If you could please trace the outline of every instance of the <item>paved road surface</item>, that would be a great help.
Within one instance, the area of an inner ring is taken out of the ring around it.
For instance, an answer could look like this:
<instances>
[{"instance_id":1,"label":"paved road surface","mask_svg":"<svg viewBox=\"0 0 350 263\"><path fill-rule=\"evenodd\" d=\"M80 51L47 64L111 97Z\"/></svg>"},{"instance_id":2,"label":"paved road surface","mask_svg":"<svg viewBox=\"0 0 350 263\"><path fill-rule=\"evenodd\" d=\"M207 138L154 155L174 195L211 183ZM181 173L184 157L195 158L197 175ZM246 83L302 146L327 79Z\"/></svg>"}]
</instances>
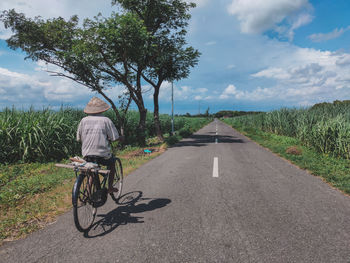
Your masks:
<instances>
[{"instance_id":1,"label":"paved road surface","mask_svg":"<svg viewBox=\"0 0 350 263\"><path fill-rule=\"evenodd\" d=\"M70 212L58 218L57 222L23 240L6 244L0 248L0 262L270 262L350 262L350 199L317 178L299 169L252 142L219 121L215 121L201 130L191 138L181 142L160 156L146 164L126 178L124 202L135 200L127 205L117 205L109 199L108 203L98 211L98 220L93 229L84 235L76 231Z\"/></svg>"}]
</instances>

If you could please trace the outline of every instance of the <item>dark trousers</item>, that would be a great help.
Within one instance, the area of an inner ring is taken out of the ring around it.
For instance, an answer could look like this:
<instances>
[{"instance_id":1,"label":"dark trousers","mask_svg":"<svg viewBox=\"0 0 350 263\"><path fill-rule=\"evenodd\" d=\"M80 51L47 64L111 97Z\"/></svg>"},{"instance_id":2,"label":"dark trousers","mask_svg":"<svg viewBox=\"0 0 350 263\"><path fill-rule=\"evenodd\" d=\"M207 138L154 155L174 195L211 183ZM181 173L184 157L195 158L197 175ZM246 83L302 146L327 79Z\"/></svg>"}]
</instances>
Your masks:
<instances>
[{"instance_id":1,"label":"dark trousers","mask_svg":"<svg viewBox=\"0 0 350 263\"><path fill-rule=\"evenodd\" d=\"M102 157L98 156L85 156L84 159L88 162L92 162L96 163L100 165L107 166L107 169L110 170L109 178L108 183L109 189L112 189L113 187L113 183L115 172L115 167L116 159L114 155L113 155L108 159L106 159Z\"/></svg>"},{"instance_id":2,"label":"dark trousers","mask_svg":"<svg viewBox=\"0 0 350 263\"><path fill-rule=\"evenodd\" d=\"M106 159L102 157L98 156L85 156L84 159L88 162L92 162L96 163L100 165L107 166L107 167L109 170L113 167L115 167L115 164L116 160L113 154L109 159Z\"/></svg>"}]
</instances>

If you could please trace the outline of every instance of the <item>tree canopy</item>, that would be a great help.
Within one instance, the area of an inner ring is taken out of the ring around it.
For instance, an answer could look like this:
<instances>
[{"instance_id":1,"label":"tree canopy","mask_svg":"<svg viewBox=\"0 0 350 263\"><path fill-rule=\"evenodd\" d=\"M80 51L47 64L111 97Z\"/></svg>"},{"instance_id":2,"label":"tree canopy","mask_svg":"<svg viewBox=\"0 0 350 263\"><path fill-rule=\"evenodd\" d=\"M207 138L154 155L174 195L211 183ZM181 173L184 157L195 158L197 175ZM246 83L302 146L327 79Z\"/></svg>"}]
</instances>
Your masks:
<instances>
[{"instance_id":1,"label":"tree canopy","mask_svg":"<svg viewBox=\"0 0 350 263\"><path fill-rule=\"evenodd\" d=\"M162 139L162 134L160 129L159 114L159 101L158 103L159 91L163 81L173 81L188 77L191 68L197 64L200 55L199 51L190 46L186 46L187 44L185 37L187 32L186 29L190 18L189 9L195 7L195 3L189 3L179 0L120 0L113 0L111 4L119 4L126 11L136 15L144 24L149 35L148 54L146 64L148 65L142 73L142 78L154 88L153 98L154 106L154 116L155 126L158 136Z\"/></svg>"},{"instance_id":2,"label":"tree canopy","mask_svg":"<svg viewBox=\"0 0 350 263\"><path fill-rule=\"evenodd\" d=\"M21 48L28 56L26 57L35 61L40 60L52 65L56 66L57 70L48 71L53 75L69 78L101 94L112 106L117 116L121 121L121 115L112 99L106 95L105 90L119 83L124 85L128 90L127 95L137 104L140 114L139 128L140 144L144 143L145 138L144 134L147 108L145 108L143 96L143 82L148 82L154 89L154 111L156 128L160 133L158 98L159 90L163 81L179 80L188 76L191 68L197 64L200 53L192 47L188 47L185 38L187 25L190 18L189 9L195 6L179 0L113 0L111 4L118 4L124 9L120 15L114 12L106 18L99 14L92 19L85 19L80 27L78 16L74 16L67 20L60 17L45 20L40 17L28 18L23 14L13 10L4 11L0 17L5 26L13 31L13 35L7 40L8 46L13 49Z\"/></svg>"}]
</instances>

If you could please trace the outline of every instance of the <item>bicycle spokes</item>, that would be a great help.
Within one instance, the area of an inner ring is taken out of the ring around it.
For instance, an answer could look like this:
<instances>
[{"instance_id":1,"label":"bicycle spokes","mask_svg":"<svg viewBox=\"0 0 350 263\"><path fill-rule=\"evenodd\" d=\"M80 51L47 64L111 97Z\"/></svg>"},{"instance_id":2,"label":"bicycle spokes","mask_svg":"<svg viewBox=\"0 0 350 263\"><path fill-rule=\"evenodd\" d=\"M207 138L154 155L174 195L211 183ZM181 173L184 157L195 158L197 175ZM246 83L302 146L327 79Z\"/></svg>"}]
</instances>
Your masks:
<instances>
[{"instance_id":1,"label":"bicycle spokes","mask_svg":"<svg viewBox=\"0 0 350 263\"><path fill-rule=\"evenodd\" d=\"M93 203L90 195L94 192L94 186L88 183L91 181L89 180L90 176L86 176L82 173L77 179L73 189L72 195L73 203L73 209L74 221L76 226L79 231L85 231L89 229L93 222L96 214L96 208L93 207Z\"/></svg>"}]
</instances>

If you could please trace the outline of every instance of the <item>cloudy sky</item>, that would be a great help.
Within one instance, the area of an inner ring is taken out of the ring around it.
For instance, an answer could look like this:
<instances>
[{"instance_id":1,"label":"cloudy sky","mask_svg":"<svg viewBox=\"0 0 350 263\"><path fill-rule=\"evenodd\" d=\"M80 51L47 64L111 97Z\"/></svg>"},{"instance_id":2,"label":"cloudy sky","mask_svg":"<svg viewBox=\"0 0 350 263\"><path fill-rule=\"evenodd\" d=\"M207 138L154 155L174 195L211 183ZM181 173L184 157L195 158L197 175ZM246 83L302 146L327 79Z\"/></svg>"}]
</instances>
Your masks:
<instances>
[{"instance_id":1,"label":"cloudy sky","mask_svg":"<svg viewBox=\"0 0 350 263\"><path fill-rule=\"evenodd\" d=\"M174 83L175 113L193 113L203 112L209 107L211 112L222 110L270 110L285 107L305 107L319 102L350 99L350 17L348 13L350 9L350 0L320 0L316 1L306 0L196 0L197 6L192 12L192 17L188 30L188 42L202 53L198 66L192 70L189 78ZM0 108L14 105L19 108L31 106L40 107L65 105L83 107L94 94L84 87L62 78L49 76L45 71L46 67L43 63L24 60L25 55L20 50L14 51L7 48L5 40L11 34L0 25ZM100 12L107 17L111 11L110 0L34 0L28 1L18 0L0 0L0 11L13 8L32 17L39 15L45 18L61 16L67 18L74 14L78 14L80 18L91 17ZM170 103L171 83L164 83L161 92L161 112L170 113L171 108ZM123 90L123 86L117 86L107 92L114 98ZM151 92L145 94L147 107L152 111Z\"/></svg>"}]
</instances>

